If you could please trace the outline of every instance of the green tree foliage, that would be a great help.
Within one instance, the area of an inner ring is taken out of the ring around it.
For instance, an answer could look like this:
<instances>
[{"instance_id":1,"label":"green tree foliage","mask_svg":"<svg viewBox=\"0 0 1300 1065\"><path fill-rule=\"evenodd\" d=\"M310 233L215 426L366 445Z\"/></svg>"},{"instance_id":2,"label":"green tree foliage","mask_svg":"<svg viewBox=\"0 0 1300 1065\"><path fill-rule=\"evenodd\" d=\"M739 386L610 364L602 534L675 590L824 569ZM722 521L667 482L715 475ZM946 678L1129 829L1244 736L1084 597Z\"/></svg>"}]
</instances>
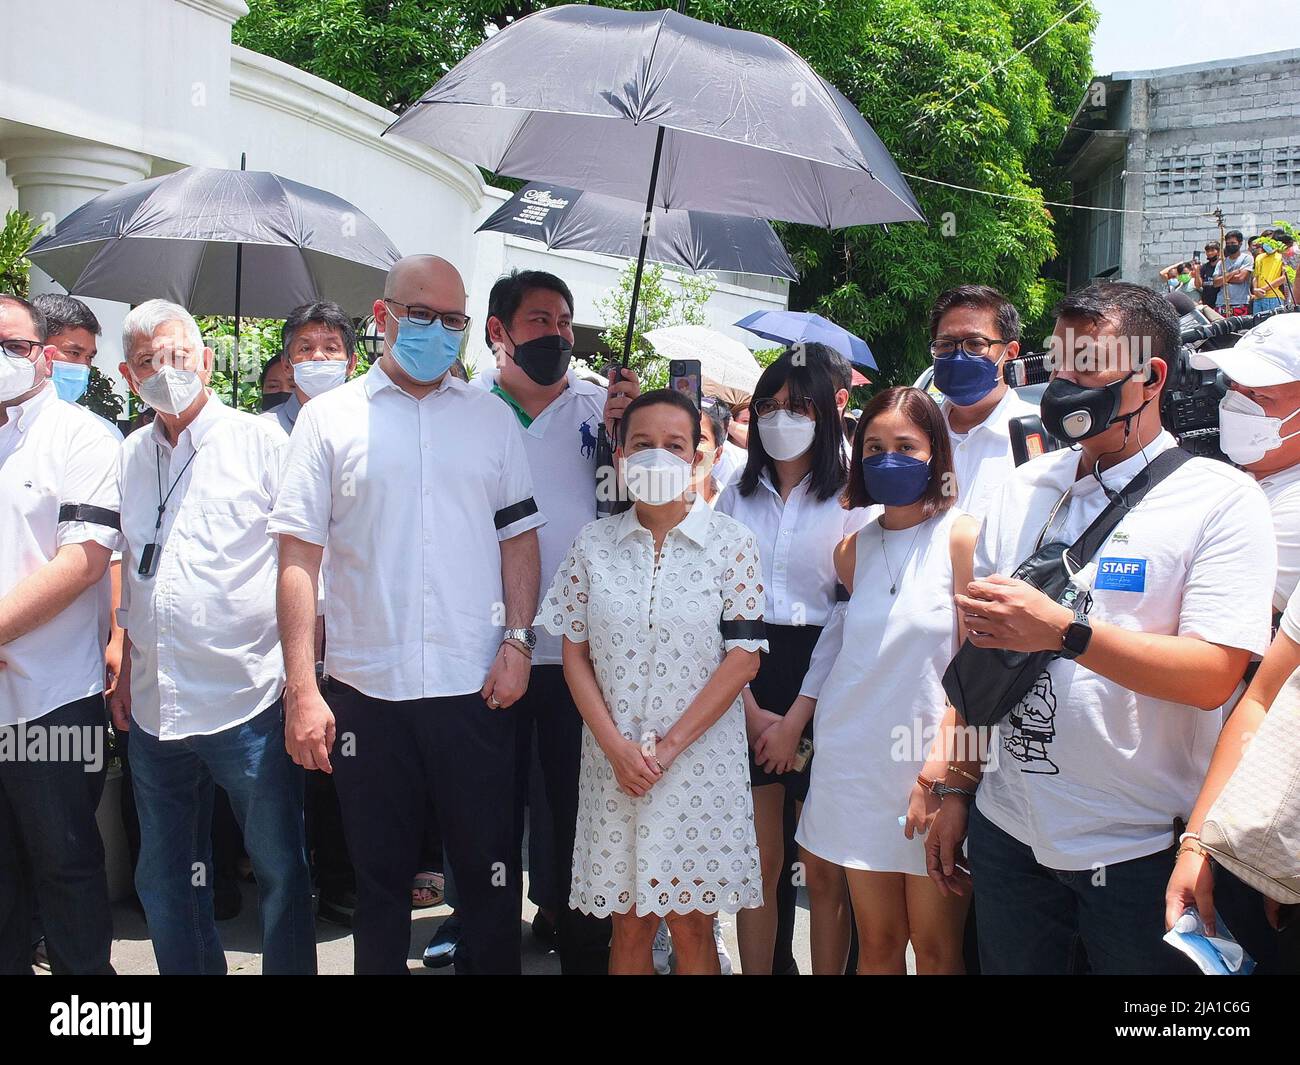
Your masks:
<instances>
[{"instance_id":1,"label":"green tree foliage","mask_svg":"<svg viewBox=\"0 0 1300 1065\"><path fill-rule=\"evenodd\" d=\"M239 409L256 412L260 409L260 380L262 370L268 359L280 354L282 320L270 319L241 318L237 365L234 348L234 318L230 316L201 316L197 321L206 346L214 351L214 369L210 387L228 404L232 403L232 377L238 377Z\"/></svg>"},{"instance_id":2,"label":"green tree foliage","mask_svg":"<svg viewBox=\"0 0 1300 1065\"><path fill-rule=\"evenodd\" d=\"M1044 266L1060 253L1066 212L1044 206L1043 199L1068 201L1068 184L1053 163L1053 153L1091 77L1091 34L1098 16L1090 3L1047 32L1076 5L1076 0L690 0L688 11L693 17L772 35L792 47L859 107L905 172L1012 198L1003 199L912 181L928 222L830 232L783 224L780 232L803 276L790 295L792 308L816 310L868 339L879 361L878 386L910 381L926 363L928 307L936 294L956 283L997 285L1019 305L1031 344L1042 339L1059 285L1043 277ZM470 0L250 0L251 13L234 27L236 41L312 71L392 109L402 110L487 34L546 3ZM669 0L634 0L605 5L653 11ZM1044 34L1018 58L1012 54Z\"/></svg>"},{"instance_id":3,"label":"green tree foliage","mask_svg":"<svg viewBox=\"0 0 1300 1065\"><path fill-rule=\"evenodd\" d=\"M0 231L0 291L27 299L29 289L29 273L31 265L25 254L40 234L40 227L25 213L12 209L5 215L3 227Z\"/></svg>"},{"instance_id":4,"label":"green tree foliage","mask_svg":"<svg viewBox=\"0 0 1300 1065\"><path fill-rule=\"evenodd\" d=\"M707 325L706 305L716 286L710 273L697 275L668 273L659 264L647 263L644 268L637 304L637 314L629 363L647 388L667 386L668 381L667 360L657 356L644 335L646 331L679 325ZM636 264L630 261L621 272L617 284L596 304L604 323L603 338L614 357L621 358L625 342Z\"/></svg>"}]
</instances>

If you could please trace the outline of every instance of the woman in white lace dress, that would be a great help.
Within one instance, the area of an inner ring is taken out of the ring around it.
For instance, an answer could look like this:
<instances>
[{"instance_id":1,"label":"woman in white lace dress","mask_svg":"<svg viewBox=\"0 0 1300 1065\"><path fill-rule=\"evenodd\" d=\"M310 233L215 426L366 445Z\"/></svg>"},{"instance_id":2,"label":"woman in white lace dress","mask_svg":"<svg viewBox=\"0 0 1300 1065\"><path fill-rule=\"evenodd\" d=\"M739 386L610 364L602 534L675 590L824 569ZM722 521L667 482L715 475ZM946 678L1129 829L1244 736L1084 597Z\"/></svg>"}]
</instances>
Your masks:
<instances>
[{"instance_id":1,"label":"woman in white lace dress","mask_svg":"<svg viewBox=\"0 0 1300 1065\"><path fill-rule=\"evenodd\" d=\"M579 804L570 905L585 913L613 916L610 973L653 973L651 946L661 917L667 917L680 973L718 973L719 964L712 932L713 915L761 904L761 884L751 802L741 690L757 670L763 639L761 569L751 533L739 523L687 495L693 468L701 464L699 414L690 400L665 389L646 393L629 405L621 422L622 443L618 455L634 506L620 515L595 521L583 528L540 609L537 623L564 637L564 673L584 722Z\"/></svg>"}]
</instances>

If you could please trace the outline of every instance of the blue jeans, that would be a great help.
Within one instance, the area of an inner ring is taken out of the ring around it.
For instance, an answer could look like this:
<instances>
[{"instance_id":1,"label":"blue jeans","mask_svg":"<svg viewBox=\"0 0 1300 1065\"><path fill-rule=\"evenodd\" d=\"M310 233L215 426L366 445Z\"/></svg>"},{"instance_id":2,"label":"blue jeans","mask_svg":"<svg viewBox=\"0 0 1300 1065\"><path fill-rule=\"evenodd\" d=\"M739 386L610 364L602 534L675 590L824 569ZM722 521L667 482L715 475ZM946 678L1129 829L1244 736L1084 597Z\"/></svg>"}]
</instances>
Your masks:
<instances>
[{"instance_id":1,"label":"blue jeans","mask_svg":"<svg viewBox=\"0 0 1300 1065\"><path fill-rule=\"evenodd\" d=\"M1083 946L1090 970L1097 974L1189 974L1197 971L1182 955L1164 942L1164 892L1174 864L1173 849L1092 870L1056 871L1038 864L1030 848L995 826L975 808L971 810L967 846L973 879L981 971L985 975L1064 975L1077 971L1078 947Z\"/></svg>"},{"instance_id":2,"label":"blue jeans","mask_svg":"<svg viewBox=\"0 0 1300 1065\"><path fill-rule=\"evenodd\" d=\"M262 967L265 974L313 974L316 970L314 925L303 816L304 773L286 753L280 700L253 719L215 734L162 741L138 727L131 729L131 764L141 832L141 851L135 875L136 890L144 907L159 969L162 974L223 974L227 967L213 916L211 829L214 783L225 789L242 830L257 882L262 928Z\"/></svg>"},{"instance_id":3,"label":"blue jeans","mask_svg":"<svg viewBox=\"0 0 1300 1065\"><path fill-rule=\"evenodd\" d=\"M1253 313L1257 314L1272 310L1282 305L1283 301L1281 297L1258 297L1254 299L1253 308Z\"/></svg>"}]
</instances>

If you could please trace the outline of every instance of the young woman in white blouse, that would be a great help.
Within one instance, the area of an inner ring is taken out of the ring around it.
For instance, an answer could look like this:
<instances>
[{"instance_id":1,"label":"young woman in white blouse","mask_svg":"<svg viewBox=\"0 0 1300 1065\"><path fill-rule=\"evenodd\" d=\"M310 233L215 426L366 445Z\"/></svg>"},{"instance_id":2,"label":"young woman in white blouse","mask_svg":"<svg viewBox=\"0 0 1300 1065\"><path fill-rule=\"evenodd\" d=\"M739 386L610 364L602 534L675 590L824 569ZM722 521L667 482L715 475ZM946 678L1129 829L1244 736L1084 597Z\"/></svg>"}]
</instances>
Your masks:
<instances>
[{"instance_id":1,"label":"young woman in white blouse","mask_svg":"<svg viewBox=\"0 0 1300 1065\"><path fill-rule=\"evenodd\" d=\"M845 869L859 941L858 973L906 973L906 945L912 943L918 973L961 973L966 897L943 894L928 876L922 839L939 806L925 784L947 776L946 733L952 722L940 680L960 637L953 588L968 583L977 524L952 506L957 496L949 437L939 408L929 396L915 388L891 388L877 395L863 412L854 441L845 502L852 507L882 505L880 514L836 548L835 563L841 581L850 592L842 648L819 694L814 718L817 752L797 834L802 851Z\"/></svg>"},{"instance_id":2,"label":"young woman in white blouse","mask_svg":"<svg viewBox=\"0 0 1300 1065\"><path fill-rule=\"evenodd\" d=\"M652 974L652 943L661 917L667 917L680 973L718 974L719 963L712 932L714 914L758 905L762 891L750 796L741 688L755 676L763 640L763 587L753 536L734 519L714 512L689 490L693 469L712 458L701 454L699 413L690 399L665 389L644 393L628 406L620 424L621 442L616 454L635 505L622 514L592 522L582 530L543 603L536 622L562 636L565 678L584 721L579 807L570 905L586 913L613 916L610 973Z\"/></svg>"},{"instance_id":3,"label":"young woman in white blouse","mask_svg":"<svg viewBox=\"0 0 1300 1065\"><path fill-rule=\"evenodd\" d=\"M809 763L800 753L800 741L815 742L812 732L813 700L799 694L815 644L834 607L838 590L833 553L842 540L865 523L868 511L844 509L839 498L848 479L833 362L841 356L815 342L784 353L764 371L755 388L747 465L720 497L717 509L736 518L756 535L766 593L765 618L769 649L744 696L751 751L750 770L765 893L764 906L738 915L738 930L742 967L745 974L771 974L778 921L777 890L784 862L784 809L788 794L798 808L808 794ZM813 908L812 948L814 973L842 973L849 944L848 897L841 869L815 860L804 867L809 894L821 903Z\"/></svg>"}]
</instances>

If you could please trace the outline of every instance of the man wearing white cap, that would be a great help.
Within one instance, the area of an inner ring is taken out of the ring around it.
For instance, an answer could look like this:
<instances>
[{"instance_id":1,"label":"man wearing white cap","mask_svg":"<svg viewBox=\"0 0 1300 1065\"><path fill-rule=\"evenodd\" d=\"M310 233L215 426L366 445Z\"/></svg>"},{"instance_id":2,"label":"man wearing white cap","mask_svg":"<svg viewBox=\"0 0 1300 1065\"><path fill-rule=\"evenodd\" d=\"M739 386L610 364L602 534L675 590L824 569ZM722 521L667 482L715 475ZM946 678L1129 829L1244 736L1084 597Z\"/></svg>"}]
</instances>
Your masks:
<instances>
[{"instance_id":1,"label":"man wearing white cap","mask_svg":"<svg viewBox=\"0 0 1300 1065\"><path fill-rule=\"evenodd\" d=\"M1300 312L1275 315L1246 333L1235 347L1199 353L1193 358L1193 366L1202 369L1219 368L1229 382L1229 390L1220 404L1220 446L1226 456L1256 478L1269 501L1277 539L1278 565L1273 605L1280 612L1300 581Z\"/></svg>"}]
</instances>

